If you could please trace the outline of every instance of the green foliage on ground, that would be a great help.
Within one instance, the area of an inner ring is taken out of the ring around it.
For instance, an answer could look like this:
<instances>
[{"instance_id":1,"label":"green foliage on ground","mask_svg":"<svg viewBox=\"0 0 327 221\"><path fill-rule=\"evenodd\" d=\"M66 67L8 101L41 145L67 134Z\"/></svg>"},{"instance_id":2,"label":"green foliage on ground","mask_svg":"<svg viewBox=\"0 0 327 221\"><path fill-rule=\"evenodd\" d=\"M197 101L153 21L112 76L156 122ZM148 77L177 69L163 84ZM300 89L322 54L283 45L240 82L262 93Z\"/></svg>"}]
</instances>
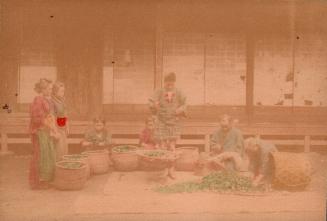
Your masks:
<instances>
[{"instance_id":1,"label":"green foliage on ground","mask_svg":"<svg viewBox=\"0 0 327 221\"><path fill-rule=\"evenodd\" d=\"M187 182L179 183L167 186L161 186L155 189L155 191L163 193L172 193L193 192L203 191L224 192L246 192L263 191L262 187L257 187L253 186L250 178L242 176L235 172L229 171L225 171L221 172L215 172L202 178L201 182Z\"/></svg>"},{"instance_id":2,"label":"green foliage on ground","mask_svg":"<svg viewBox=\"0 0 327 221\"><path fill-rule=\"evenodd\" d=\"M60 165L61 166L68 169L77 169L81 168L83 164L77 161L75 162L61 162Z\"/></svg>"},{"instance_id":3,"label":"green foliage on ground","mask_svg":"<svg viewBox=\"0 0 327 221\"><path fill-rule=\"evenodd\" d=\"M114 152L122 153L131 152L129 151L134 151L138 148L137 147L129 145L123 145L121 146L117 146L112 149Z\"/></svg>"},{"instance_id":4,"label":"green foliage on ground","mask_svg":"<svg viewBox=\"0 0 327 221\"><path fill-rule=\"evenodd\" d=\"M165 155L165 152L159 151L148 151L150 152L146 152L143 154L149 157L160 157Z\"/></svg>"}]
</instances>

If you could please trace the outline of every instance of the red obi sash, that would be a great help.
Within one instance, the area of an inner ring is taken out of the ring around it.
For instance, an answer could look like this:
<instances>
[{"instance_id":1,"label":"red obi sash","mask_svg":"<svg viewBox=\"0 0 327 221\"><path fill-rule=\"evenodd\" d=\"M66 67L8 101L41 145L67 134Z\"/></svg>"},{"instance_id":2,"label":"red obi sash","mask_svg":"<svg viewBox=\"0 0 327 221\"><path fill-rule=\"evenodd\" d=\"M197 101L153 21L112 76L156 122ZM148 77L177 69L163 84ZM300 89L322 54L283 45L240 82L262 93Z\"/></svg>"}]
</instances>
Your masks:
<instances>
[{"instance_id":1,"label":"red obi sash","mask_svg":"<svg viewBox=\"0 0 327 221\"><path fill-rule=\"evenodd\" d=\"M66 124L67 118L65 117L59 118L58 116L57 121L57 125L60 127L64 127Z\"/></svg>"}]
</instances>

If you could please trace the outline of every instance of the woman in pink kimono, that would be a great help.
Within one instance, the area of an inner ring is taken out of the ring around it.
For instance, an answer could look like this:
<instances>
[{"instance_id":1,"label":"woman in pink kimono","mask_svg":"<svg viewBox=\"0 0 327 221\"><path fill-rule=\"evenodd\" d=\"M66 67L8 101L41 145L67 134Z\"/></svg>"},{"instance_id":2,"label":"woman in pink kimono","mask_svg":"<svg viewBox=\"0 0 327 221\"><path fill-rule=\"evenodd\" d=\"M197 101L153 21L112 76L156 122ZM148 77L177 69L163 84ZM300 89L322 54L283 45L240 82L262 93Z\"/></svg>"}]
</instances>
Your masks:
<instances>
[{"instance_id":1,"label":"woman in pink kimono","mask_svg":"<svg viewBox=\"0 0 327 221\"><path fill-rule=\"evenodd\" d=\"M56 130L54 126L54 119L50 111L50 101L49 101L52 89L52 81L45 79L41 79L35 86L35 90L39 95L35 97L33 102L30 108L30 115L31 119L30 124L30 132L32 141L33 149L32 160L31 160L29 177L30 185L32 189L48 188L50 183L53 178L55 166L55 147L53 141L57 135Z\"/></svg>"}]
</instances>

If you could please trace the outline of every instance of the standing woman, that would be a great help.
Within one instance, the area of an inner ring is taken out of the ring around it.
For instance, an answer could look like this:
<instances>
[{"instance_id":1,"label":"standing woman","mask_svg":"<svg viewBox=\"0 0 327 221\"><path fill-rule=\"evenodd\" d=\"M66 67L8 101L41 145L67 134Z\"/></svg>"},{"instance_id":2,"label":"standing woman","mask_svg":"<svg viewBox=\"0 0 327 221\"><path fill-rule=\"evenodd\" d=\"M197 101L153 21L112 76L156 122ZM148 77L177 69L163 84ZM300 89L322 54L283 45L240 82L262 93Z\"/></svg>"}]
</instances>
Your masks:
<instances>
[{"instance_id":1,"label":"standing woman","mask_svg":"<svg viewBox=\"0 0 327 221\"><path fill-rule=\"evenodd\" d=\"M65 88L63 83L61 82L56 82L53 86L51 100L52 105L51 106L51 111L56 119L56 125L58 133L58 138L55 143L56 149L56 161L61 160L62 156L68 154L67 136L69 131L68 128L65 101Z\"/></svg>"},{"instance_id":2,"label":"standing woman","mask_svg":"<svg viewBox=\"0 0 327 221\"><path fill-rule=\"evenodd\" d=\"M154 134L155 139L159 144L160 148L165 148L172 151L175 151L176 141L179 139L181 126L180 123L180 118L185 117L186 105L186 98L181 91L175 88L176 77L175 73L170 73L164 77L164 88L158 90L150 100L150 108L152 113L156 115L156 118ZM168 176L174 179L173 170L172 166L168 171Z\"/></svg>"},{"instance_id":3,"label":"standing woman","mask_svg":"<svg viewBox=\"0 0 327 221\"><path fill-rule=\"evenodd\" d=\"M30 184L32 189L49 188L49 182L51 182L53 178L55 166L55 148L53 140L57 135L54 125L54 119L50 111L50 98L52 90L52 82L47 79L40 79L38 83L35 84L35 90L38 94L31 105L30 110L30 115L31 119L30 124L30 130L33 148L33 153L31 162L30 167L30 173L29 178Z\"/></svg>"}]
</instances>

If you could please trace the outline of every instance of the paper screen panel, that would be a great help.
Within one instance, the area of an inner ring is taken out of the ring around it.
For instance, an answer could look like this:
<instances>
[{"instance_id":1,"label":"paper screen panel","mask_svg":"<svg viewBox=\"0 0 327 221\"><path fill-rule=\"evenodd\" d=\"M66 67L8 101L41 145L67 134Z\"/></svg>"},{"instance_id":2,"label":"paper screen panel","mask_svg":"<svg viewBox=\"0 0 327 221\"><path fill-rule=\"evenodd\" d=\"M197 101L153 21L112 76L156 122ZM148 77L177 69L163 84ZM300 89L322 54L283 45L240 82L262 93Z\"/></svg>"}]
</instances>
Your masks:
<instances>
[{"instance_id":1,"label":"paper screen panel","mask_svg":"<svg viewBox=\"0 0 327 221\"><path fill-rule=\"evenodd\" d=\"M112 104L113 102L113 67L111 66L106 66L104 67L103 68L103 104Z\"/></svg>"},{"instance_id":2,"label":"paper screen panel","mask_svg":"<svg viewBox=\"0 0 327 221\"><path fill-rule=\"evenodd\" d=\"M274 106L272 105L292 106L294 94L293 90L292 59L292 46L290 38L285 38L273 36L262 38L257 40L255 55L254 82L254 104L257 105Z\"/></svg>"},{"instance_id":3,"label":"paper screen panel","mask_svg":"<svg viewBox=\"0 0 327 221\"><path fill-rule=\"evenodd\" d=\"M113 67L113 79L114 83L113 100L114 104L145 104L148 102L148 98L152 95L154 89L155 51L155 40L152 32L148 31L135 31L117 33L114 37L114 45L113 58L114 62Z\"/></svg>"},{"instance_id":4,"label":"paper screen panel","mask_svg":"<svg viewBox=\"0 0 327 221\"><path fill-rule=\"evenodd\" d=\"M204 34L188 33L166 33L164 37L163 47L163 77L170 72L175 72L177 77L176 87L182 90L182 92L186 95L187 99L187 103L192 105L200 104L204 104Z\"/></svg>"},{"instance_id":5,"label":"paper screen panel","mask_svg":"<svg viewBox=\"0 0 327 221\"><path fill-rule=\"evenodd\" d=\"M245 48L245 42L244 37L237 35L210 34L206 41L206 69L205 73L206 95L206 102L210 104L219 105L245 105L245 87L246 83L245 78L246 73Z\"/></svg>"},{"instance_id":6,"label":"paper screen panel","mask_svg":"<svg viewBox=\"0 0 327 221\"><path fill-rule=\"evenodd\" d=\"M323 36L322 34L300 34L301 38L296 42L295 52L295 74L296 72L295 81L296 82L295 89L295 98L294 102L295 106L327 106L327 39L327 35Z\"/></svg>"}]
</instances>

